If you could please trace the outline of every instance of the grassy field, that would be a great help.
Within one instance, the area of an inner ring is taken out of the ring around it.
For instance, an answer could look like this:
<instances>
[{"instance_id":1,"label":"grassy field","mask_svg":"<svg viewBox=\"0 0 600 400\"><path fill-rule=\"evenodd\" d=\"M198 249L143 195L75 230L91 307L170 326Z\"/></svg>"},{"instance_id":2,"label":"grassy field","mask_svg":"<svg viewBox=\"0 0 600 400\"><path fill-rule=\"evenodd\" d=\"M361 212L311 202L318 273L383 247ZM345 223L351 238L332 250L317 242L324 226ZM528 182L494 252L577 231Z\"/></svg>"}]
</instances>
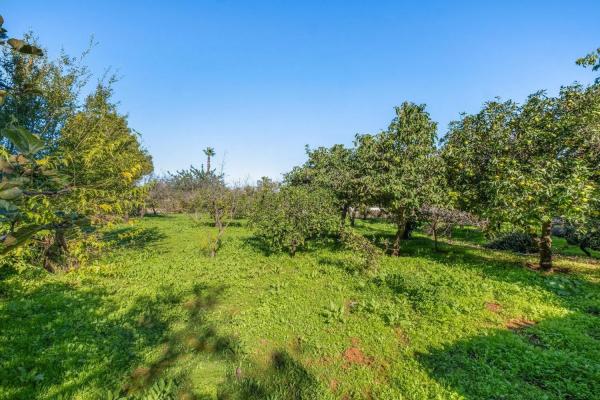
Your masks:
<instances>
[{"instance_id":1,"label":"grassy field","mask_svg":"<svg viewBox=\"0 0 600 400\"><path fill-rule=\"evenodd\" d=\"M49 275L36 269L0 267L0 399L115 399L119 398L184 399L600 399L600 261L573 256L579 251L559 241L559 249L567 255L556 257L559 272L546 276L525 267L533 258L478 248L478 232L463 231L436 253L429 238L419 235L404 246L402 258L385 257L378 272L370 274L356 272L351 255L330 239L294 256L267 253L242 224L230 227L218 257L211 260L202 248L211 225L183 216L152 217L113 228L104 235L115 247L89 266L67 274ZM358 230L370 238L392 235L392 226L358 221Z\"/></svg>"}]
</instances>

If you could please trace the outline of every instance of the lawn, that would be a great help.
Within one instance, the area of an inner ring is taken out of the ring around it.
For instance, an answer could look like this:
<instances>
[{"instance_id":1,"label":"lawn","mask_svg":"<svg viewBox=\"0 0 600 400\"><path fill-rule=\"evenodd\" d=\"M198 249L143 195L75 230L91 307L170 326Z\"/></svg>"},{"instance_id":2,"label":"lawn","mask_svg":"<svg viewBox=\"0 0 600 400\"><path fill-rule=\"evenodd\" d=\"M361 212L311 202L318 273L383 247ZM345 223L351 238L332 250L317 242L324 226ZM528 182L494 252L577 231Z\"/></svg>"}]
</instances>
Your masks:
<instances>
[{"instance_id":1,"label":"lawn","mask_svg":"<svg viewBox=\"0 0 600 400\"><path fill-rule=\"evenodd\" d=\"M52 275L31 267L0 267L0 399L115 399L120 398L179 399L600 399L600 260L577 256L577 249L561 242L556 274L545 275L525 267L536 258L479 248L477 232L462 232L444 243L440 252L434 252L430 238L420 234L404 245L401 258L385 257L375 273L358 273L350 254L329 238L292 257L285 254L268 254L243 223L230 226L218 256L211 260L203 249L210 224L179 215L151 217L110 228L103 237L114 246L89 266L68 273ZM357 229L368 237L385 237L394 233L391 225L359 221Z\"/></svg>"}]
</instances>

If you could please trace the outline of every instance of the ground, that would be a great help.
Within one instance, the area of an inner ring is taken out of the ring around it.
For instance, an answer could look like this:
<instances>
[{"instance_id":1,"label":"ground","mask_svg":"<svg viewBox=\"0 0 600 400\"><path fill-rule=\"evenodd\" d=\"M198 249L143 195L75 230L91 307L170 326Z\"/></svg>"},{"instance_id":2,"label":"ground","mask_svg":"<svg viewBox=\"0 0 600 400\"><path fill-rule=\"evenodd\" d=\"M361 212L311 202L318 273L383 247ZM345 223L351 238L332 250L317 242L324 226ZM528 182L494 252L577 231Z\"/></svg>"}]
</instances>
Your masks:
<instances>
[{"instance_id":1,"label":"ground","mask_svg":"<svg viewBox=\"0 0 600 400\"><path fill-rule=\"evenodd\" d=\"M404 246L401 257L384 257L378 272L358 272L353 257L330 238L292 257L285 254L268 254L243 223L230 226L219 254L211 260L204 249L208 232L214 228L183 215L151 217L110 228L103 237L114 246L92 264L71 272L52 275L30 267L0 267L0 399L115 399L119 398L180 399L585 399L600 398L600 261L579 256L578 250L558 241L563 256L557 256L558 273L543 274L526 267L534 258L479 248L480 234L462 229L436 253L430 239L420 234ZM382 223L358 221L358 230L369 238L392 236L393 228Z\"/></svg>"}]
</instances>

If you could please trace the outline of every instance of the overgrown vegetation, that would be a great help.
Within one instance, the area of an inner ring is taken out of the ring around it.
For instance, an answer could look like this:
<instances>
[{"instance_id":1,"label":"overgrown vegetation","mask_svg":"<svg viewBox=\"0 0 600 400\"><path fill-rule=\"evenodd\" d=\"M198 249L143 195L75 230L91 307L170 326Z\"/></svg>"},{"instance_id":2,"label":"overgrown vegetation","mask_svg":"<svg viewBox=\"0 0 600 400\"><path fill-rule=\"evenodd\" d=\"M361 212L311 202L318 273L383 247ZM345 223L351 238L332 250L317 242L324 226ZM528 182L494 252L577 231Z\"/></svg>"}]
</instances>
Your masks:
<instances>
[{"instance_id":1,"label":"overgrown vegetation","mask_svg":"<svg viewBox=\"0 0 600 400\"><path fill-rule=\"evenodd\" d=\"M152 178L152 159L112 99L112 79L99 82L91 93L81 93L91 76L80 60L63 55L51 61L33 35L11 40L1 27L0 110L0 398L155 399L290 399L431 398L592 399L600 392L600 300L598 256L600 249L600 83L564 86L555 98L539 91L520 104L497 100L485 103L481 111L452 123L440 143L436 125L424 106L404 101L385 131L356 135L353 147L307 148L307 161L276 182L264 177L255 184L232 184L212 165L215 148L205 147L206 164ZM595 71L599 68L597 50L576 62ZM553 247L552 225L560 225L560 236ZM368 218L369 210L377 210L378 219ZM539 271L531 263L537 255ZM359 209L365 218L356 222Z\"/></svg>"},{"instance_id":2,"label":"overgrown vegetation","mask_svg":"<svg viewBox=\"0 0 600 400\"><path fill-rule=\"evenodd\" d=\"M358 274L352 268L355 251L334 245L333 239L308 243L308 248L292 257L286 254L266 255L248 227L232 224L216 259L198 250L198 242L214 228L206 215L201 226L183 215L147 218L110 229L103 235L113 248L90 266L67 274L49 274L31 267L2 268L0 287L0 398L83 399L130 398L152 399L149 393L174 386L172 393L157 398L242 399L412 398L491 398L498 396L514 399L592 399L598 391L597 369L600 349L597 330L600 307L598 260L556 256L555 267L565 272L545 276L523 266L535 258L481 248L462 240L474 232L456 227L451 240L440 239L440 252L434 251L433 241L419 231L403 245L403 257L380 257L377 269ZM395 227L389 223L357 220L355 232L366 237L394 239ZM575 245L564 252L583 254Z\"/></svg>"}]
</instances>

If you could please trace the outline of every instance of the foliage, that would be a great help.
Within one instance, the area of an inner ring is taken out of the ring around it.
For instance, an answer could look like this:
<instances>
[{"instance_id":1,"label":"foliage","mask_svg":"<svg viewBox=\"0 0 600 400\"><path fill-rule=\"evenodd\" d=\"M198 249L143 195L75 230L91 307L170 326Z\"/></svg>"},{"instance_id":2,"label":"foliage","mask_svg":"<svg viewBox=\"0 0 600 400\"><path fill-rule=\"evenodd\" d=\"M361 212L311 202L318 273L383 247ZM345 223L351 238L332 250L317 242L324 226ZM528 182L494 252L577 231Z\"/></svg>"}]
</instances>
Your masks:
<instances>
[{"instance_id":1,"label":"foliage","mask_svg":"<svg viewBox=\"0 0 600 400\"><path fill-rule=\"evenodd\" d=\"M444 158L448 166L448 179L453 190L460 194L461 206L489 220L492 228L507 222L520 229L540 236L540 264L543 269L552 268L550 230L554 216L581 222L589 213L592 200L598 196L598 168L597 161L600 157L600 115L595 111L600 103L600 86L583 87L574 85L562 88L558 97L550 97L541 92L531 95L523 105L519 106L512 102L489 101L478 114L464 116L462 120L452 123L448 134L444 140Z\"/></svg>"},{"instance_id":2,"label":"foliage","mask_svg":"<svg viewBox=\"0 0 600 400\"><path fill-rule=\"evenodd\" d=\"M56 231L59 239L49 251L55 251L66 248L63 231L78 221L78 216L53 212L51 205L51 197L66 192L63 188L64 183L57 170L57 159L40 154L48 150L43 140L20 125L19 114L10 111L14 92L20 94L25 88L8 86L17 82L14 80L2 83L3 88L0 93L2 116L3 123L0 127L0 134L4 142L0 149L0 174L2 178L0 190L0 218L2 232L0 252L4 254L27 243L33 235L42 230L51 229ZM6 42L14 59L23 60L23 57L30 59L29 67L33 66L33 59L44 54L40 49L21 40L10 39ZM27 91L35 97L35 88L28 82ZM5 39L6 30L2 27L1 34ZM22 75L29 72L26 67L25 71L18 70ZM0 18L0 27L4 21Z\"/></svg>"},{"instance_id":3,"label":"foliage","mask_svg":"<svg viewBox=\"0 0 600 400\"><path fill-rule=\"evenodd\" d=\"M354 149L349 149L341 145L335 145L330 148L320 147L313 150L307 147L306 151L308 159L302 167L296 167L285 176L285 181L292 185L308 185L325 189L329 191L334 195L337 205L341 211L341 226L345 224L346 217L350 207L358 205L364 196L361 192L362 186L358 184L361 178L357 175L360 171L357 164L358 160Z\"/></svg>"},{"instance_id":4,"label":"foliage","mask_svg":"<svg viewBox=\"0 0 600 400\"><path fill-rule=\"evenodd\" d=\"M594 71L600 70L600 47L594 51L588 54L587 55L576 60L576 64L585 67L590 67ZM596 78L596 83L600 83L600 77Z\"/></svg>"},{"instance_id":5,"label":"foliage","mask_svg":"<svg viewBox=\"0 0 600 400\"><path fill-rule=\"evenodd\" d=\"M505 234L495 239L486 245L487 248L501 250L507 250L522 254L531 253L536 253L539 251L537 242L534 239L531 234L520 232L513 232L511 233Z\"/></svg>"},{"instance_id":6,"label":"foliage","mask_svg":"<svg viewBox=\"0 0 600 400\"><path fill-rule=\"evenodd\" d=\"M373 272L377 270L380 264L382 253L380 249L368 239L362 235L355 232L355 231L348 229L341 230L341 240L345 247L352 252L353 256L358 259L359 270Z\"/></svg>"},{"instance_id":7,"label":"foliage","mask_svg":"<svg viewBox=\"0 0 600 400\"><path fill-rule=\"evenodd\" d=\"M301 186L287 186L276 192L270 192L264 193L261 199L257 202L252 221L257 236L273 251L287 250L292 256L299 249L305 246L307 240L322 237L336 230L334 199L329 192L322 189L309 188Z\"/></svg>"},{"instance_id":8,"label":"foliage","mask_svg":"<svg viewBox=\"0 0 600 400\"><path fill-rule=\"evenodd\" d=\"M2 138L0 153L0 173L2 178L1 209L2 254L27 244L34 236L42 246L40 255L46 269L52 271L86 259L87 255L71 256L69 250L78 246L69 244L69 239L82 237L75 229L99 220L99 216L109 214L127 214L133 209L140 209L145 196L144 189L137 186L137 180L153 169L150 157L140 146L138 136L130 130L124 117L117 114L116 107L109 102L110 87L99 85L95 93L88 97L80 111L78 103L79 91L87 81L87 71L76 60L63 55L55 62L49 61L41 49L25 40L10 39L6 43L0 68L1 98L3 105L0 109L0 131ZM26 39L34 40L30 34Z\"/></svg>"},{"instance_id":9,"label":"foliage","mask_svg":"<svg viewBox=\"0 0 600 400\"><path fill-rule=\"evenodd\" d=\"M329 324L336 322L344 322L345 318L345 314L344 305L338 305L333 302L331 302L323 309L322 314L325 319L325 322Z\"/></svg>"},{"instance_id":10,"label":"foliage","mask_svg":"<svg viewBox=\"0 0 600 400\"><path fill-rule=\"evenodd\" d=\"M69 196L63 199L61 206L83 215L93 215L112 214L123 215L139 208L139 204L147 194L136 185L141 178L152 171L152 160L148 153L140 146L139 135L128 126L126 117L119 114L115 105L111 102L112 90L110 86L98 85L95 91L86 99L82 110L68 118L57 142L58 153L65 164L59 171L68 178L69 185L73 188Z\"/></svg>"},{"instance_id":11,"label":"foliage","mask_svg":"<svg viewBox=\"0 0 600 400\"><path fill-rule=\"evenodd\" d=\"M581 250L585 252L589 257L591 254L588 249L600 251L600 219L597 217L588 219L584 224L577 224L567 221L565 225L565 237L570 244L575 244L579 246Z\"/></svg>"},{"instance_id":12,"label":"foliage","mask_svg":"<svg viewBox=\"0 0 600 400\"><path fill-rule=\"evenodd\" d=\"M433 202L440 196L443 185L443 166L437 154L436 145L436 125L425 110L425 106L406 102L396 109L396 116L387 130L373 136L369 135L358 136L356 141L363 185L367 187L365 192L369 193L371 203L383 205L393 216L398 229L394 245L394 252L397 256L407 222L415 216L421 206L427 202Z\"/></svg>"}]
</instances>

